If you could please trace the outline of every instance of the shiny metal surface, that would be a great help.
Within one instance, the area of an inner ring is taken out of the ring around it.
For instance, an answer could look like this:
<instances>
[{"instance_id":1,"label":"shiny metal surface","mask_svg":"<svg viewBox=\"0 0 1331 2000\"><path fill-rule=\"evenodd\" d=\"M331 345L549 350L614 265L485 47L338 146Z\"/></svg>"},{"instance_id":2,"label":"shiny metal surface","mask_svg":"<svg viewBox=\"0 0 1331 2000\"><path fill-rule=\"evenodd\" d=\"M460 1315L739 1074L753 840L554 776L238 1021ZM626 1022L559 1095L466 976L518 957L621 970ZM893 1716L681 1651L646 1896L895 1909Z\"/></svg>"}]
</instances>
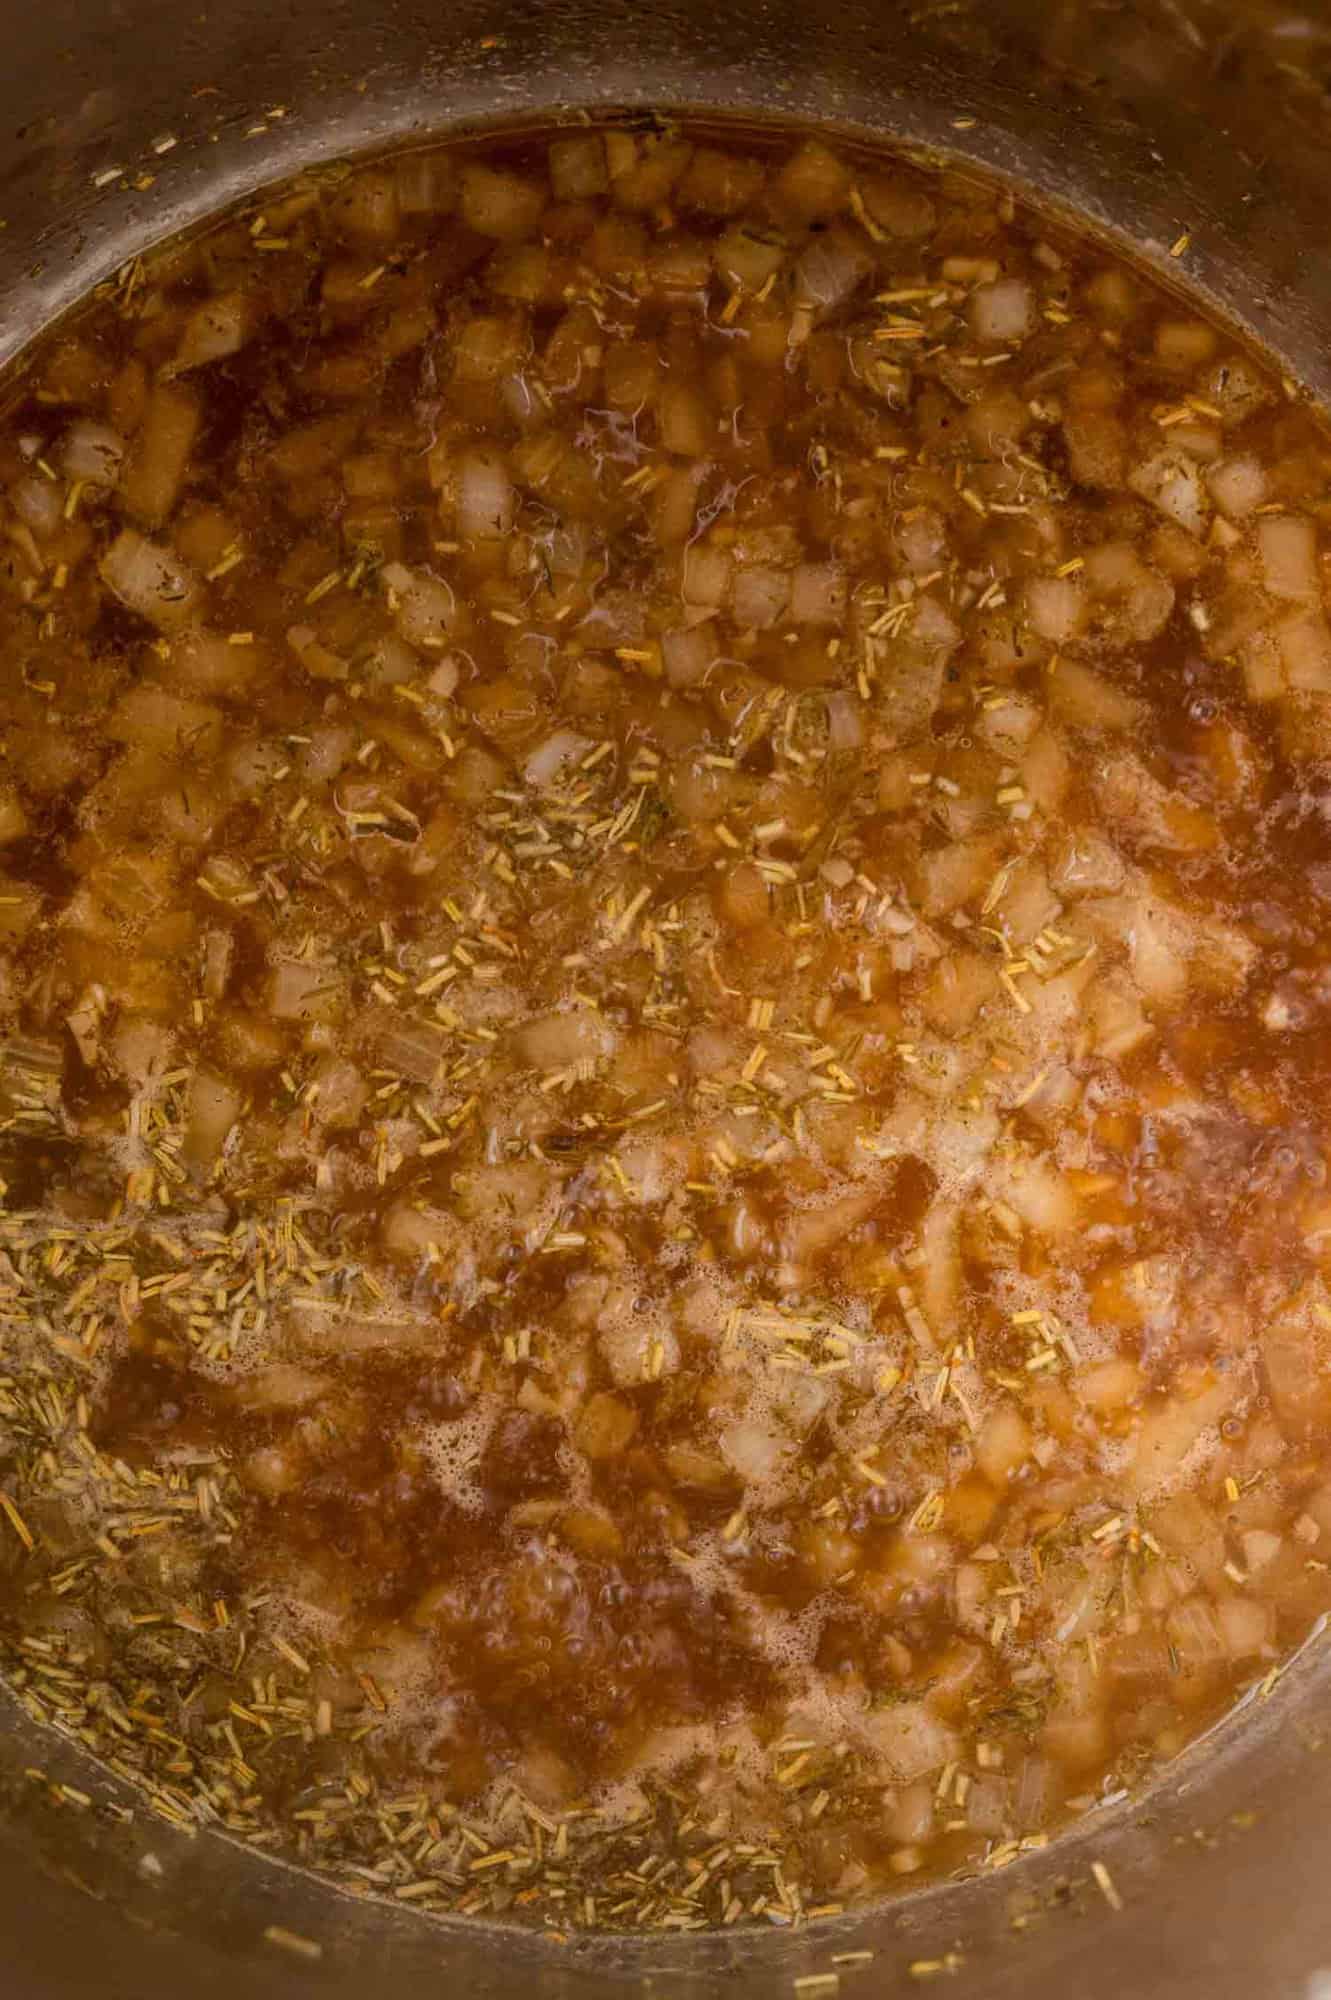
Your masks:
<instances>
[{"instance_id":1,"label":"shiny metal surface","mask_svg":"<svg viewBox=\"0 0 1331 2000\"><path fill-rule=\"evenodd\" d=\"M447 10L380 0L232 0L203 14L155 0L49 0L12 15L0 90L0 359L135 251L253 188L316 160L454 129L640 106L828 120L851 137L883 136L1017 179L1203 295L1273 350L1288 371L1331 404L1331 109L1331 7L1234 0L850 0L826 9L803 0L453 0ZM1318 1969L1331 1966L1331 1754L1331 1657L1314 1644L1271 1692L1177 1764L1148 1800L1098 1816L1069 1838L994 1877L914 1894L889 1907L805 1931L655 1939L519 1938L357 1903L233 1848L215 1834L185 1838L0 1696L0 1990L7 2000L204 2000L453 1996L493 2000L534 1990L566 2000L644 1992L670 2000L781 1994L843 1952L873 1950L871 1965L842 1974L843 1995L915 1990L908 1970L922 1962L976 2000L1068 1994L1080 2000L1316 2000ZM273 1924L315 1942L320 1956L297 1955L264 1936ZM1125 1908L1112 1910L1089 1873L1093 1859L1107 1863ZM95 1797L91 1810L60 1799L61 1781Z\"/></svg>"}]
</instances>

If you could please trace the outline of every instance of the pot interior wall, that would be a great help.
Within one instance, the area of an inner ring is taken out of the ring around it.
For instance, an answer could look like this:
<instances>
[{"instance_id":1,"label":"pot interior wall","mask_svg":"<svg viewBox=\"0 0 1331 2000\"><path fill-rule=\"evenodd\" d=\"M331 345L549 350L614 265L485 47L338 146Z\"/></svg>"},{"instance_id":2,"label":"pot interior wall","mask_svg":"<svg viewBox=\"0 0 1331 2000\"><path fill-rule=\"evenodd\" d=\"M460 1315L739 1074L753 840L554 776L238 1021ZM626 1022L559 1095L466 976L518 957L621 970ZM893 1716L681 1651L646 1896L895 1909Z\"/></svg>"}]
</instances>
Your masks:
<instances>
[{"instance_id":1,"label":"pot interior wall","mask_svg":"<svg viewBox=\"0 0 1331 2000\"><path fill-rule=\"evenodd\" d=\"M850 0L831 10L792 0L732 0L726 9L643 0L455 0L446 14L383 0L375 9L341 0L229 0L214 13L184 13L162 0L118 0L91 13L80 0L51 0L16 23L0 88L1 361L14 357L38 328L147 244L310 162L462 128L636 107L823 120L860 139L879 135L1011 177L1190 286L1273 351L1289 374L1331 402L1331 253L1322 220L1331 150L1318 66L1331 62L1331 16L1222 1L952 0L941 6ZM1174 1767L1143 1808L1108 1814L998 1876L920 1893L888 1908L803 1932L562 1942L441 1924L351 1901L209 1837L186 1839L7 1703L0 1713L0 1909L12 2000L156 2000L156 1995L286 1995L505 1996L531 1984L560 1999L630 1989L668 1996L770 1994L852 1952L874 1952L871 1964L841 1970L841 1992L883 1992L921 1962L993 1999L1063 1988L1155 2000L1301 1994L1331 1949L1323 1876L1331 1846L1331 1760L1319 1755L1330 1673L1314 1644L1270 1695ZM1112 1910L1089 1874L1092 1859L1107 1863L1126 1907ZM315 1957L267 1938L273 1925L319 1946ZM85 1810L58 1793L62 1782L96 1798Z\"/></svg>"}]
</instances>

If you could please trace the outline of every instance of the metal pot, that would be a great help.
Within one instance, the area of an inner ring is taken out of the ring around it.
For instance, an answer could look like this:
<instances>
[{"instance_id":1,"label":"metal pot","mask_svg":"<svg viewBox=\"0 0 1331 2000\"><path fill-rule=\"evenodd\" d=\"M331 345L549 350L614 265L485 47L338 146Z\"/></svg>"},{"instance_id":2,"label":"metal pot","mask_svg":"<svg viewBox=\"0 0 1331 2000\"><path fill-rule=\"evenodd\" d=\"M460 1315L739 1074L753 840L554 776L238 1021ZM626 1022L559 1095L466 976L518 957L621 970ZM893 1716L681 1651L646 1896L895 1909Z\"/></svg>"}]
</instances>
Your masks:
<instances>
[{"instance_id":1,"label":"metal pot","mask_svg":"<svg viewBox=\"0 0 1331 2000\"><path fill-rule=\"evenodd\" d=\"M845 0L825 14L802 0L596 0L455 0L445 15L398 0L235 0L202 15L157 0L50 0L11 21L0 127L0 360L14 356L44 323L147 244L310 161L457 130L648 106L757 120L779 115L829 122L848 138L884 137L1019 181L1206 298L1325 401L1331 394L1331 240L1322 223L1331 170L1331 117L1320 74L1331 69L1331 4L1317 0L1297 15L1274 0ZM1172 1766L1147 1798L1104 1811L1011 1868L802 1931L553 1941L359 1903L206 1833L190 1839L153 1817L140 1799L0 1697L0 1912L5 1994L15 2000L228 1998L240 1983L254 2000L508 1996L532 1985L561 2000L640 1990L664 1997L832 1992L791 1982L838 1969L844 1996L950 1974L978 2000L1058 1991L1149 2000L1331 1994L1331 1911L1322 1874L1331 1853L1331 1759L1320 1754L1331 1713L1331 1656L1315 1640L1277 1682Z\"/></svg>"}]
</instances>

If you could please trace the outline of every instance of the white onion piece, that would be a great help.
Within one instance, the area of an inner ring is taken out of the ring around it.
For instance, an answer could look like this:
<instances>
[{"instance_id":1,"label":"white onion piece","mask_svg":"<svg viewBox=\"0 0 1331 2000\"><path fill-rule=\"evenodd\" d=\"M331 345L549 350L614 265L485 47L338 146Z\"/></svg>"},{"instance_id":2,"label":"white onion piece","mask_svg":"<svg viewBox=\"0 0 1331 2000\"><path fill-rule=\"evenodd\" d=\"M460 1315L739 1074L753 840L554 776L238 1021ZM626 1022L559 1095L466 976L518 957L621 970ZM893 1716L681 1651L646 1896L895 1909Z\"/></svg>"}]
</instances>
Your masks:
<instances>
[{"instance_id":1,"label":"white onion piece","mask_svg":"<svg viewBox=\"0 0 1331 2000\"><path fill-rule=\"evenodd\" d=\"M862 174L858 186L864 208L872 221L893 237L905 240L917 240L931 233L937 221L936 206L929 196L886 175Z\"/></svg>"},{"instance_id":2,"label":"white onion piece","mask_svg":"<svg viewBox=\"0 0 1331 2000\"><path fill-rule=\"evenodd\" d=\"M120 488L126 510L149 526L160 527L173 511L185 482L203 414L199 399L189 390L160 379L149 393L143 416L123 472Z\"/></svg>"},{"instance_id":3,"label":"white onion piece","mask_svg":"<svg viewBox=\"0 0 1331 2000\"><path fill-rule=\"evenodd\" d=\"M538 1069L551 1070L586 1061L594 1061L613 1053L617 1040L615 1029L605 1016L588 1008L576 1008L536 1017L526 1022L516 1033L516 1046L521 1060Z\"/></svg>"},{"instance_id":4,"label":"white onion piece","mask_svg":"<svg viewBox=\"0 0 1331 2000\"><path fill-rule=\"evenodd\" d=\"M732 585L730 607L735 624L746 629L764 629L776 623L786 608L789 596L790 582L784 571L765 565L758 565L739 570Z\"/></svg>"},{"instance_id":5,"label":"white onion piece","mask_svg":"<svg viewBox=\"0 0 1331 2000\"><path fill-rule=\"evenodd\" d=\"M1208 505L1198 468L1192 460L1170 451L1161 451L1136 467L1128 474L1128 485L1167 517L1199 538L1205 530L1208 513Z\"/></svg>"},{"instance_id":6,"label":"white onion piece","mask_svg":"<svg viewBox=\"0 0 1331 2000\"><path fill-rule=\"evenodd\" d=\"M171 372L179 373L236 354L251 336L258 320L254 301L242 293L230 292L211 297L195 310L186 321Z\"/></svg>"},{"instance_id":7,"label":"white onion piece","mask_svg":"<svg viewBox=\"0 0 1331 2000\"><path fill-rule=\"evenodd\" d=\"M604 194L608 184L605 144L600 133L591 132L552 141L549 150L549 171L555 198L560 201L582 201Z\"/></svg>"},{"instance_id":8,"label":"white onion piece","mask_svg":"<svg viewBox=\"0 0 1331 2000\"><path fill-rule=\"evenodd\" d=\"M1145 999L1154 1007L1173 1008L1185 998L1188 984L1186 936L1181 922L1156 901L1145 897L1135 902L1125 902L1121 934L1127 943L1133 976Z\"/></svg>"},{"instance_id":9,"label":"white onion piece","mask_svg":"<svg viewBox=\"0 0 1331 2000\"><path fill-rule=\"evenodd\" d=\"M357 747L356 733L346 725L329 724L309 731L309 741L300 747L299 768L303 777L312 784L324 784L336 777L351 760Z\"/></svg>"},{"instance_id":10,"label":"white onion piece","mask_svg":"<svg viewBox=\"0 0 1331 2000\"><path fill-rule=\"evenodd\" d=\"M969 310L972 328L978 340L1000 344L1023 341L1034 329L1036 324L1036 307L1031 287L1020 279L1010 278L978 286L971 295Z\"/></svg>"},{"instance_id":11,"label":"white onion piece","mask_svg":"<svg viewBox=\"0 0 1331 2000\"><path fill-rule=\"evenodd\" d=\"M378 247L392 243L399 231L399 212L396 185L388 173L373 168L360 171L342 183L331 202L332 217L340 234L361 245Z\"/></svg>"},{"instance_id":12,"label":"white onion piece","mask_svg":"<svg viewBox=\"0 0 1331 2000\"><path fill-rule=\"evenodd\" d=\"M956 1756L957 1736L923 1700L906 1700L868 1711L864 1719L864 1727L874 1747L884 1759L899 1782L909 1782L937 1772Z\"/></svg>"},{"instance_id":13,"label":"white onion piece","mask_svg":"<svg viewBox=\"0 0 1331 2000\"><path fill-rule=\"evenodd\" d=\"M455 595L447 583L423 569L413 569L399 562L386 565L380 574L390 593L390 606L400 635L410 644L423 647L441 647L455 622L457 609Z\"/></svg>"},{"instance_id":14,"label":"white onion piece","mask_svg":"<svg viewBox=\"0 0 1331 2000\"><path fill-rule=\"evenodd\" d=\"M697 544L687 549L684 556L682 584L684 598L691 604L706 606L711 609L719 608L725 599L731 576L731 558L725 550Z\"/></svg>"},{"instance_id":15,"label":"white onion piece","mask_svg":"<svg viewBox=\"0 0 1331 2000\"><path fill-rule=\"evenodd\" d=\"M1273 701L1287 689L1286 671L1277 642L1269 631L1261 631L1247 637L1239 648L1245 691L1249 699L1255 702Z\"/></svg>"},{"instance_id":16,"label":"white onion piece","mask_svg":"<svg viewBox=\"0 0 1331 2000\"><path fill-rule=\"evenodd\" d=\"M1274 1635L1274 1620L1270 1606L1257 1603L1249 1598L1230 1596L1217 1601L1215 1615L1227 1649L1234 1659L1246 1659L1265 1652L1270 1648Z\"/></svg>"},{"instance_id":17,"label":"white onion piece","mask_svg":"<svg viewBox=\"0 0 1331 2000\"><path fill-rule=\"evenodd\" d=\"M1056 847L1050 872L1051 885L1058 894L1070 898L1111 894L1121 886L1124 878L1124 864L1117 851L1107 839L1092 828L1078 826L1064 835Z\"/></svg>"},{"instance_id":18,"label":"white onion piece","mask_svg":"<svg viewBox=\"0 0 1331 2000\"><path fill-rule=\"evenodd\" d=\"M760 235L751 227L731 224L717 241L714 252L717 270L731 286L739 286L746 291L757 291L768 278L781 268L787 254L787 246L781 240Z\"/></svg>"},{"instance_id":19,"label":"white onion piece","mask_svg":"<svg viewBox=\"0 0 1331 2000\"><path fill-rule=\"evenodd\" d=\"M527 757L522 768L523 779L528 785L538 789L548 786L571 764L587 754L592 747L592 740L568 729L561 729L544 739Z\"/></svg>"},{"instance_id":20,"label":"white onion piece","mask_svg":"<svg viewBox=\"0 0 1331 2000\"><path fill-rule=\"evenodd\" d=\"M1056 645L1068 642L1083 628L1086 614L1085 589L1076 575L1031 577L1026 586L1027 615L1032 629L1041 637Z\"/></svg>"},{"instance_id":21,"label":"white onion piece","mask_svg":"<svg viewBox=\"0 0 1331 2000\"><path fill-rule=\"evenodd\" d=\"M830 218L846 206L851 180L845 164L820 141L809 140L787 161L776 178L776 192L780 201L803 223Z\"/></svg>"},{"instance_id":22,"label":"white onion piece","mask_svg":"<svg viewBox=\"0 0 1331 2000\"><path fill-rule=\"evenodd\" d=\"M1316 603L1320 596L1316 526L1309 517L1296 515L1268 515L1259 520L1255 529L1266 589L1275 597L1305 603Z\"/></svg>"},{"instance_id":23,"label":"white onion piece","mask_svg":"<svg viewBox=\"0 0 1331 2000\"><path fill-rule=\"evenodd\" d=\"M1079 727L1124 730L1132 728L1142 716L1141 703L1079 661L1064 659L1050 678L1049 687L1051 704L1063 718Z\"/></svg>"},{"instance_id":24,"label":"white onion piece","mask_svg":"<svg viewBox=\"0 0 1331 2000\"><path fill-rule=\"evenodd\" d=\"M1253 457L1241 456L1220 461L1207 471L1206 482L1216 506L1230 519L1242 520L1264 502L1268 489L1267 473L1260 462Z\"/></svg>"},{"instance_id":25,"label":"white onion piece","mask_svg":"<svg viewBox=\"0 0 1331 2000\"><path fill-rule=\"evenodd\" d=\"M597 597L576 627L578 638L588 646L600 649L641 646L646 635L644 607L640 593L630 589L613 589Z\"/></svg>"},{"instance_id":26,"label":"white onion piece","mask_svg":"<svg viewBox=\"0 0 1331 2000\"><path fill-rule=\"evenodd\" d=\"M377 641L368 655L358 663L358 672L369 684L386 686L404 684L414 679L420 665L419 656L396 633L387 633Z\"/></svg>"},{"instance_id":27,"label":"white onion piece","mask_svg":"<svg viewBox=\"0 0 1331 2000\"><path fill-rule=\"evenodd\" d=\"M719 1433L718 1442L723 1458L747 1486L763 1482L779 1471L794 1449L793 1442L770 1424L750 1416L728 1424Z\"/></svg>"},{"instance_id":28,"label":"white onion piece","mask_svg":"<svg viewBox=\"0 0 1331 2000\"><path fill-rule=\"evenodd\" d=\"M661 441L664 448L673 454L688 458L700 458L706 455L714 436L715 420L705 401L696 389L685 384L670 384L661 392L658 417Z\"/></svg>"},{"instance_id":29,"label":"white onion piece","mask_svg":"<svg viewBox=\"0 0 1331 2000\"><path fill-rule=\"evenodd\" d=\"M539 547L552 576L575 576L580 572L588 557L591 540L590 533L585 524L574 521L562 521L538 538L533 537L533 545Z\"/></svg>"},{"instance_id":30,"label":"white onion piece","mask_svg":"<svg viewBox=\"0 0 1331 2000\"><path fill-rule=\"evenodd\" d=\"M477 451L464 455L458 466L457 527L463 537L481 539L498 537L511 530L515 509L515 492L502 455L496 451Z\"/></svg>"},{"instance_id":31,"label":"white onion piece","mask_svg":"<svg viewBox=\"0 0 1331 2000\"><path fill-rule=\"evenodd\" d=\"M1198 385L1203 399L1220 409L1223 421L1228 424L1240 424L1270 401L1272 393L1256 364L1243 355L1231 353L1222 356L1206 371Z\"/></svg>"},{"instance_id":32,"label":"white onion piece","mask_svg":"<svg viewBox=\"0 0 1331 2000\"><path fill-rule=\"evenodd\" d=\"M514 240L530 233L535 227L545 206L545 192L541 185L522 176L476 163L463 168L460 209L466 225L478 234L504 240Z\"/></svg>"},{"instance_id":33,"label":"white onion piece","mask_svg":"<svg viewBox=\"0 0 1331 2000\"><path fill-rule=\"evenodd\" d=\"M859 242L842 230L830 230L813 240L800 256L795 267L796 291L801 301L814 308L825 310L841 304L852 294L871 268L871 261Z\"/></svg>"},{"instance_id":34,"label":"white onion piece","mask_svg":"<svg viewBox=\"0 0 1331 2000\"><path fill-rule=\"evenodd\" d=\"M457 654L449 654L440 660L429 676L427 682L430 692L444 699L450 698L456 690L461 677L461 664Z\"/></svg>"},{"instance_id":35,"label":"white onion piece","mask_svg":"<svg viewBox=\"0 0 1331 2000\"><path fill-rule=\"evenodd\" d=\"M1078 1218L1078 1203L1070 1182L1044 1157L1037 1156L1012 1164L997 1180L1004 1201L1031 1227L1047 1234L1054 1234L1076 1227Z\"/></svg>"},{"instance_id":36,"label":"white onion piece","mask_svg":"<svg viewBox=\"0 0 1331 2000\"><path fill-rule=\"evenodd\" d=\"M1165 366L1182 374L1190 374L1210 361L1217 348L1217 336L1213 328L1201 321L1166 318L1157 325L1153 343L1156 356Z\"/></svg>"},{"instance_id":37,"label":"white onion piece","mask_svg":"<svg viewBox=\"0 0 1331 2000\"><path fill-rule=\"evenodd\" d=\"M289 767L290 757L285 745L274 739L241 738L226 755L225 770L230 783L244 796L258 796L278 780L281 773Z\"/></svg>"},{"instance_id":38,"label":"white onion piece","mask_svg":"<svg viewBox=\"0 0 1331 2000\"><path fill-rule=\"evenodd\" d=\"M181 636L172 650L172 679L178 685L197 693L209 695L233 691L253 678L264 655L254 646L234 647L225 636L201 626L193 626Z\"/></svg>"},{"instance_id":39,"label":"white onion piece","mask_svg":"<svg viewBox=\"0 0 1331 2000\"><path fill-rule=\"evenodd\" d=\"M1320 611L1307 610L1293 612L1280 621L1275 630L1275 637L1289 687L1298 691L1322 693L1331 692L1331 635L1325 618Z\"/></svg>"},{"instance_id":40,"label":"white onion piece","mask_svg":"<svg viewBox=\"0 0 1331 2000\"><path fill-rule=\"evenodd\" d=\"M500 386L500 397L506 411L516 424L524 428L545 421L546 407L524 375L516 371L503 377Z\"/></svg>"},{"instance_id":41,"label":"white onion piece","mask_svg":"<svg viewBox=\"0 0 1331 2000\"><path fill-rule=\"evenodd\" d=\"M661 637L662 656L666 680L674 688L694 686L703 680L717 654L714 640L704 625L668 630Z\"/></svg>"},{"instance_id":42,"label":"white onion piece","mask_svg":"<svg viewBox=\"0 0 1331 2000\"><path fill-rule=\"evenodd\" d=\"M940 512L932 506L909 510L894 522L893 535L897 551L907 568L914 574L925 575L946 566L949 556L946 524Z\"/></svg>"},{"instance_id":43,"label":"white onion piece","mask_svg":"<svg viewBox=\"0 0 1331 2000\"><path fill-rule=\"evenodd\" d=\"M60 464L67 478L93 488L112 489L118 484L127 449L125 438L110 426L88 420L78 420L70 426L60 448Z\"/></svg>"},{"instance_id":44,"label":"white onion piece","mask_svg":"<svg viewBox=\"0 0 1331 2000\"><path fill-rule=\"evenodd\" d=\"M1020 694L1005 691L999 696L992 698L992 705L983 708L977 720L976 733L995 751L1006 758L1018 757L1040 728L1043 718L1041 709L1031 698Z\"/></svg>"},{"instance_id":45,"label":"white onion piece","mask_svg":"<svg viewBox=\"0 0 1331 2000\"><path fill-rule=\"evenodd\" d=\"M281 959L273 968L267 985L269 1010L278 1019L305 1021L327 1021L336 1017L345 1003L348 987L346 976L324 960Z\"/></svg>"},{"instance_id":46,"label":"white onion piece","mask_svg":"<svg viewBox=\"0 0 1331 2000\"><path fill-rule=\"evenodd\" d=\"M164 631L177 629L189 619L198 595L198 583L188 568L168 549L147 539L135 530L125 528L107 550L98 567L103 580L120 601Z\"/></svg>"},{"instance_id":47,"label":"white onion piece","mask_svg":"<svg viewBox=\"0 0 1331 2000\"><path fill-rule=\"evenodd\" d=\"M288 643L307 672L317 679L336 681L345 680L348 676L348 665L345 659L323 644L314 628L306 624L297 624L288 628L286 635Z\"/></svg>"},{"instance_id":48,"label":"white onion piece","mask_svg":"<svg viewBox=\"0 0 1331 2000\"><path fill-rule=\"evenodd\" d=\"M1171 445L1199 463L1210 465L1219 459L1223 450L1223 435L1218 425L1200 420L1180 423L1170 427Z\"/></svg>"},{"instance_id":49,"label":"white onion piece","mask_svg":"<svg viewBox=\"0 0 1331 2000\"><path fill-rule=\"evenodd\" d=\"M31 474L18 480L10 490L10 501L19 517L34 534L44 537L56 532L61 520L65 496L63 485L41 475Z\"/></svg>"},{"instance_id":50,"label":"white onion piece","mask_svg":"<svg viewBox=\"0 0 1331 2000\"><path fill-rule=\"evenodd\" d=\"M243 1095L235 1086L213 1072L201 1068L195 1071L187 1092L187 1117L184 1144L185 1157L196 1167L210 1166L218 1157L243 1107Z\"/></svg>"},{"instance_id":51,"label":"white onion piece","mask_svg":"<svg viewBox=\"0 0 1331 2000\"><path fill-rule=\"evenodd\" d=\"M909 644L934 652L949 654L960 644L962 632L942 601L930 595L917 597L914 617L906 631Z\"/></svg>"},{"instance_id":52,"label":"white onion piece","mask_svg":"<svg viewBox=\"0 0 1331 2000\"><path fill-rule=\"evenodd\" d=\"M1084 580L1095 602L1100 636L1112 644L1144 643L1162 631L1173 610L1176 593L1168 580L1142 561L1134 545L1117 539L1086 552Z\"/></svg>"},{"instance_id":53,"label":"white onion piece","mask_svg":"<svg viewBox=\"0 0 1331 2000\"><path fill-rule=\"evenodd\" d=\"M858 749L863 741L862 706L855 697L842 689L828 695L826 703L827 710L829 746L833 751Z\"/></svg>"},{"instance_id":54,"label":"white onion piece","mask_svg":"<svg viewBox=\"0 0 1331 2000\"><path fill-rule=\"evenodd\" d=\"M789 616L794 624L827 627L839 625L845 616L847 590L845 573L839 564L806 562L796 566L791 582Z\"/></svg>"}]
</instances>

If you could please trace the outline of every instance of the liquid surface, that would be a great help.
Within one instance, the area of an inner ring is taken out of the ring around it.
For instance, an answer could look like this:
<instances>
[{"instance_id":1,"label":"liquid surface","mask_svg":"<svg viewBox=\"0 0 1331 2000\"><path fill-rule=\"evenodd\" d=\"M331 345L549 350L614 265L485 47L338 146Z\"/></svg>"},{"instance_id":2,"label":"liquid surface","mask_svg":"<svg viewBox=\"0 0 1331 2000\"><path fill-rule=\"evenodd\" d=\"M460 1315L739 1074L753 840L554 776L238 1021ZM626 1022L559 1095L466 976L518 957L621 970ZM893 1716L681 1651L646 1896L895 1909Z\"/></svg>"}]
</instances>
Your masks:
<instances>
[{"instance_id":1,"label":"liquid surface","mask_svg":"<svg viewBox=\"0 0 1331 2000\"><path fill-rule=\"evenodd\" d=\"M298 184L122 278L35 351L0 423L0 1176L0 1654L24 1701L147 1785L154 1806L427 1908L609 1927L800 1921L929 1872L1001 1865L1170 1756L1280 1662L1331 1602L1330 1134L1331 640L1324 613L1328 441L1291 392L1183 306L984 187L792 141L761 157L677 133L571 131L519 152L426 153Z\"/></svg>"}]
</instances>

